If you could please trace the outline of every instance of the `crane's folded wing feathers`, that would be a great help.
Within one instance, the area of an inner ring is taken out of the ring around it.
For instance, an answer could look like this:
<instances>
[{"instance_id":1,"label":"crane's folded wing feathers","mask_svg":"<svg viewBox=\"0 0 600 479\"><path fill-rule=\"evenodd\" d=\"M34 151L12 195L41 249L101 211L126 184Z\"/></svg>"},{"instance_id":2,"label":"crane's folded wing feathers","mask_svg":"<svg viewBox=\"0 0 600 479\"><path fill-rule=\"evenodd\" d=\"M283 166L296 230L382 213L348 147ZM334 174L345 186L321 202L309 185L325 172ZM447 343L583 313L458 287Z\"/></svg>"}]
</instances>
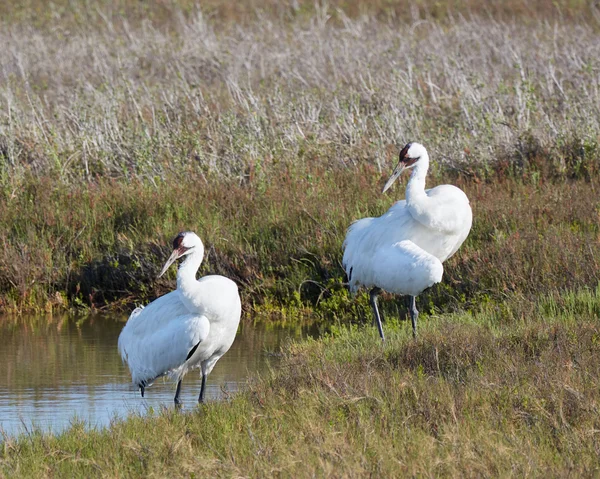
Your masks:
<instances>
[{"instance_id":1,"label":"crane's folded wing feathers","mask_svg":"<svg viewBox=\"0 0 600 479\"><path fill-rule=\"evenodd\" d=\"M417 210L411 207L407 207L414 219L418 221L431 230L439 231L447 235L456 236L461 236L466 232L467 236L470 229L472 221L472 213L468 198L462 190L452 185L440 185L431 189L424 190L429 200L426 210Z\"/></svg>"},{"instance_id":2,"label":"crane's folded wing feathers","mask_svg":"<svg viewBox=\"0 0 600 479\"><path fill-rule=\"evenodd\" d=\"M119 337L118 346L123 361L127 363L132 375L132 382L136 385L149 385L155 378L165 375L170 375L177 379L187 372L186 362L191 350L208 337L210 329L210 324L206 316L195 313L190 313L180 301L178 292L174 291L158 299L136 314L132 314Z\"/></svg>"},{"instance_id":3,"label":"crane's folded wing feathers","mask_svg":"<svg viewBox=\"0 0 600 479\"><path fill-rule=\"evenodd\" d=\"M429 246L433 238L431 231L413 219L406 206L406 202L403 200L396 203L381 217L361 219L355 222L348 228L344 244L343 265L349 278L349 287L351 292L356 292L360 285L371 286L372 282L363 283L363 279L367 280L373 276L373 262L376 255L388 250L393 245L404 240L411 240L412 243L419 242ZM349 274L352 268L352 275Z\"/></svg>"},{"instance_id":4,"label":"crane's folded wing feathers","mask_svg":"<svg viewBox=\"0 0 600 479\"><path fill-rule=\"evenodd\" d=\"M377 286L395 294L418 296L425 289L441 281L443 273L442 263L434 256L428 253L409 240L403 240L387 247L378 249L371 262L370 277L362 278L361 283L367 286Z\"/></svg>"}]
</instances>

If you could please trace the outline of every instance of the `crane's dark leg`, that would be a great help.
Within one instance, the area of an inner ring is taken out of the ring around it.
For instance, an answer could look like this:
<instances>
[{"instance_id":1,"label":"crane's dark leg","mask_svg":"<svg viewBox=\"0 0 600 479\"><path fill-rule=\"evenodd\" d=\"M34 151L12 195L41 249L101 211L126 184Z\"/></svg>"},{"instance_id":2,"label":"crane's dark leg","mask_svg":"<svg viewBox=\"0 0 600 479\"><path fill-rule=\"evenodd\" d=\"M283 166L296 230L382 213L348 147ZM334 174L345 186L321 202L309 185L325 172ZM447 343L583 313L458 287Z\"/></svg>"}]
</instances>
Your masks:
<instances>
[{"instance_id":1,"label":"crane's dark leg","mask_svg":"<svg viewBox=\"0 0 600 479\"><path fill-rule=\"evenodd\" d=\"M207 375L203 373L202 378L201 389L198 400L199 403L204 403L204 399L206 382Z\"/></svg>"},{"instance_id":2,"label":"crane's dark leg","mask_svg":"<svg viewBox=\"0 0 600 479\"><path fill-rule=\"evenodd\" d=\"M181 390L181 388L182 380L180 379L177 384L176 393L174 399L175 406L178 408L181 407L181 401L179 398Z\"/></svg>"},{"instance_id":3,"label":"crane's dark leg","mask_svg":"<svg viewBox=\"0 0 600 479\"><path fill-rule=\"evenodd\" d=\"M375 286L370 292L370 303L374 313L375 319L382 341L386 341L385 340L384 334L382 326L382 317L378 309L377 300L377 296L381 293L381 289Z\"/></svg>"},{"instance_id":4,"label":"crane's dark leg","mask_svg":"<svg viewBox=\"0 0 600 479\"><path fill-rule=\"evenodd\" d=\"M417 320L419 312L418 311L416 307L416 297L414 296L410 296L410 302L409 311L411 319L413 331L413 337L416 338L417 334Z\"/></svg>"},{"instance_id":5,"label":"crane's dark leg","mask_svg":"<svg viewBox=\"0 0 600 479\"><path fill-rule=\"evenodd\" d=\"M144 396L145 390L145 386L143 384L139 384L139 387L142 399Z\"/></svg>"}]
</instances>

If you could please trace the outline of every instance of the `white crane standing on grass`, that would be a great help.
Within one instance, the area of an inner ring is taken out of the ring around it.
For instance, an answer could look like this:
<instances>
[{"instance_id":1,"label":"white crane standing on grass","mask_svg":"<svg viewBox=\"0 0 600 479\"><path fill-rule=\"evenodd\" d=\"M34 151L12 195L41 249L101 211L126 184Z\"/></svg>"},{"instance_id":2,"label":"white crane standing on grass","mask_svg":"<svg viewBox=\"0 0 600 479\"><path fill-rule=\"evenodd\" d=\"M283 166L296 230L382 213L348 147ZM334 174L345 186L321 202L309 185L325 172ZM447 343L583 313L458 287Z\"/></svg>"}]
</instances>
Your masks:
<instances>
[{"instance_id":1,"label":"white crane standing on grass","mask_svg":"<svg viewBox=\"0 0 600 479\"><path fill-rule=\"evenodd\" d=\"M418 314L415 297L428 287L441 281L443 272L442 263L456 252L468 236L472 223L472 213L467 196L463 191L453 185L441 185L425 191L425 181L429 164L429 157L425 148L419 143L409 143L400 151L399 162L384 187L383 193L389 188L405 169L414 169L406 188L406 199L397 202L382 216L375 218L365 218L355 221L348 229L344 244L343 264L348 277L350 290L354 293L361 285L370 288L370 301L381 338L385 340L376 298L382 289L392 293L411 296L410 312L413 334L416 338Z\"/></svg>"},{"instance_id":2,"label":"white crane standing on grass","mask_svg":"<svg viewBox=\"0 0 600 479\"><path fill-rule=\"evenodd\" d=\"M181 257L185 258L177 271L177 289L157 299L144 308L134 310L119 337L118 346L123 361L128 364L134 385L139 386L143 398L145 389L157 378L166 375L178 382L174 402L179 406L182 378L189 370L200 367L202 371L202 384L198 401L202 403L204 399L206 380L216 363L229 349L235 338L241 314L241 302L236 283L224 276L212 275L196 280L196 274L204 257L204 245L194 232L182 232L173 240L173 251L158 277L163 275L172 263Z\"/></svg>"}]
</instances>

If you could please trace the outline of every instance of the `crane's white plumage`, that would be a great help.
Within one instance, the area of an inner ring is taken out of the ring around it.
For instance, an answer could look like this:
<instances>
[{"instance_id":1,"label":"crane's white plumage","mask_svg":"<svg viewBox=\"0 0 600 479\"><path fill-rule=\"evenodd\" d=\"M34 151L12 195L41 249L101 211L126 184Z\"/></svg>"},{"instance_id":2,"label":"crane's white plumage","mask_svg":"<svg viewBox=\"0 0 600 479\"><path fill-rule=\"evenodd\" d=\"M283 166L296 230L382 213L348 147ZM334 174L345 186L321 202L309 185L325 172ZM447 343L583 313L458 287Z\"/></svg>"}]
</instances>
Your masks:
<instances>
[{"instance_id":1,"label":"crane's white plumage","mask_svg":"<svg viewBox=\"0 0 600 479\"><path fill-rule=\"evenodd\" d=\"M191 369L201 367L203 377L200 401L203 399L206 378L220 357L227 352L234 341L241 314L241 303L236 283L220 275L206 276L197 281L195 275L203 259L204 249L201 239L191 231L177 235L173 243L174 251L162 270L161 276L178 257L185 257L177 272L177 289L157 299L144 308L135 308L120 335L118 342L119 352L130 369L133 383L141 389L143 395L145 387L151 384L156 378L167 375L178 382L175 401L178 405L181 379Z\"/></svg>"},{"instance_id":2,"label":"crane's white plumage","mask_svg":"<svg viewBox=\"0 0 600 479\"><path fill-rule=\"evenodd\" d=\"M389 292L398 294L416 296L425 289L440 281L443 273L443 267L441 261L418 246L410 240L404 240L385 247L380 247L373 257L371 270L372 281L366 281Z\"/></svg>"},{"instance_id":3,"label":"crane's white plumage","mask_svg":"<svg viewBox=\"0 0 600 479\"><path fill-rule=\"evenodd\" d=\"M442 185L425 191L425 181L429 164L429 158L426 149L418 143L408 143L401 152L399 162L384 188L384 193L401 174L404 169L412 168L413 172L406 188L406 199L397 202L382 216L374 218L363 218L353 223L348 229L344 244L343 264L349 279L350 288L353 293L361 286L384 289L393 293L413 296L411 312L414 331L416 335L416 309L413 298L429 286L441 281L443 270L442 263L456 252L468 235L472 222L472 214L468 199L460 189L451 185ZM374 289L371 295L371 302L376 318L379 323L376 301L378 290Z\"/></svg>"}]
</instances>

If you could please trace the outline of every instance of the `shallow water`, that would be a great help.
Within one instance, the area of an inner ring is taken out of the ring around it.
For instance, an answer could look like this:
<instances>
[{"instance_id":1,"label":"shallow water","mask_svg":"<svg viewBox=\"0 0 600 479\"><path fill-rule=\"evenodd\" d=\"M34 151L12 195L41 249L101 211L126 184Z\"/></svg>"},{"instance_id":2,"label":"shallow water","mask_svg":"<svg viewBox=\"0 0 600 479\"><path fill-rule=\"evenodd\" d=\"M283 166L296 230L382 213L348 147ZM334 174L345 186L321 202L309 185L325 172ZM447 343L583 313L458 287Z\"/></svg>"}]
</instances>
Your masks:
<instances>
[{"instance_id":1,"label":"shallow water","mask_svg":"<svg viewBox=\"0 0 600 479\"><path fill-rule=\"evenodd\" d=\"M104 427L113 419L134 412L145 412L149 408L172 407L175 385L159 378L147 391L143 399L131 383L128 370L122 363L117 350L117 339L127 317L96 315L85 318L54 317L20 318L0 318L0 430L10 435L29 432L34 427L47 431L59 432L69 426L75 417L86 422L91 427ZM273 354L285 339L305 337L310 331L302 328L276 328L242 323L232 348L218 362L207 381L206 400L219 400L243 387L249 373L264 372L277 365L277 356ZM182 386L183 408L195 407L201 384L198 369L185 376Z\"/></svg>"}]
</instances>

